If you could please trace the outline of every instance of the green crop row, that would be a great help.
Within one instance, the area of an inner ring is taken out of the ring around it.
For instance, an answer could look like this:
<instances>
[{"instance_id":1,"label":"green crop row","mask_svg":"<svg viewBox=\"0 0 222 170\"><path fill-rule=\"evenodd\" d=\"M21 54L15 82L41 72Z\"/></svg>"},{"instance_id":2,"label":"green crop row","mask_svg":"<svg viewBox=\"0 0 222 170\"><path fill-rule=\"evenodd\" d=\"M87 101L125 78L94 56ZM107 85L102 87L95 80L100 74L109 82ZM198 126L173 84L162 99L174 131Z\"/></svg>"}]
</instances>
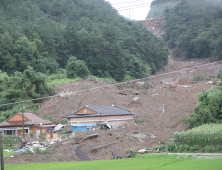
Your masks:
<instances>
[{"instance_id":1,"label":"green crop row","mask_svg":"<svg viewBox=\"0 0 222 170\"><path fill-rule=\"evenodd\" d=\"M190 146L198 145L199 146L202 148L208 145L212 146L221 145L222 145L222 125L220 124L207 124L200 126L187 131L179 132L175 132L174 135L174 142L179 145L180 144L186 144Z\"/></svg>"}]
</instances>

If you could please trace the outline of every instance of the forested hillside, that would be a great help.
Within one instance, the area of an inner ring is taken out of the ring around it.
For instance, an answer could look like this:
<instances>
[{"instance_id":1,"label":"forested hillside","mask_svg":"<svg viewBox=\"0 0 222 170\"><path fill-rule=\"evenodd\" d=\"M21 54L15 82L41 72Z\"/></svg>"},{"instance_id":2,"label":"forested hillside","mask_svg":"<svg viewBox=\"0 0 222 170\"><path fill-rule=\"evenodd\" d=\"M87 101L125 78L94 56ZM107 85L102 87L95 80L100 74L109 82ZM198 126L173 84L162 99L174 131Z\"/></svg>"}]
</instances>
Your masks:
<instances>
[{"instance_id":1,"label":"forested hillside","mask_svg":"<svg viewBox=\"0 0 222 170\"><path fill-rule=\"evenodd\" d=\"M143 26L131 21L125 21L111 5L103 0L5 0L0 0L0 20L1 24L0 29L0 105L4 104L33 99L54 94L54 89L48 87L48 80L47 76L54 77L61 76L71 78L86 77L91 74L98 77L107 78L112 78L118 81L144 77L154 73L164 65L167 64L168 51L164 49L161 42L150 32L146 30ZM22 111L21 103L0 107L0 121L7 119L17 111ZM39 106L40 100L24 103L24 110L36 112Z\"/></svg>"},{"instance_id":2,"label":"forested hillside","mask_svg":"<svg viewBox=\"0 0 222 170\"><path fill-rule=\"evenodd\" d=\"M180 1L181 0L153 0L151 4L151 7L149 12L146 18L164 19L165 14L165 10L171 8L172 8L177 5Z\"/></svg>"},{"instance_id":3,"label":"forested hillside","mask_svg":"<svg viewBox=\"0 0 222 170\"><path fill-rule=\"evenodd\" d=\"M187 57L192 58L209 58L218 59L222 58L222 0L182 0L178 5L171 9L167 9L165 13L165 19L166 21L164 27L166 34L165 39L169 47L172 48L178 47L174 54L179 56L181 54Z\"/></svg>"},{"instance_id":4,"label":"forested hillside","mask_svg":"<svg viewBox=\"0 0 222 170\"><path fill-rule=\"evenodd\" d=\"M0 18L1 22L0 31L0 70L6 72L10 75L17 71L23 72L30 65L34 70L48 75L57 72L59 68L65 69L68 61L76 60L78 66L74 65L76 68L87 68L86 73L101 77L111 77L118 81L131 78L138 78L148 76L152 73L154 73L164 65L167 64L167 60L168 52L163 48L155 37L143 27L131 21L125 21L111 5L103 0L11 0L2 0L0 3Z\"/></svg>"}]
</instances>

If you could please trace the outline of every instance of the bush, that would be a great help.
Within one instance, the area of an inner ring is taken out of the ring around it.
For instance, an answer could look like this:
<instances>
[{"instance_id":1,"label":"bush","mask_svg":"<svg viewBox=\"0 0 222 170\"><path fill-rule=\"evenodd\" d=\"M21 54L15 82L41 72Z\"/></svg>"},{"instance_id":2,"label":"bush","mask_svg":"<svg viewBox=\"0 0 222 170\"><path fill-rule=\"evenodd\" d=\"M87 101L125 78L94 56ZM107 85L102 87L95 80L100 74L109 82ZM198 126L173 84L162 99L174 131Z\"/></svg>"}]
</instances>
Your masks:
<instances>
[{"instance_id":1,"label":"bush","mask_svg":"<svg viewBox=\"0 0 222 170\"><path fill-rule=\"evenodd\" d=\"M11 145L17 141L22 141L22 139L23 138L14 136L6 135L4 136L3 137L3 144L6 146L13 146Z\"/></svg>"},{"instance_id":2,"label":"bush","mask_svg":"<svg viewBox=\"0 0 222 170\"><path fill-rule=\"evenodd\" d=\"M34 153L39 154L46 154L50 151L52 150L50 149L41 150L39 147L37 147L33 149Z\"/></svg>"},{"instance_id":3,"label":"bush","mask_svg":"<svg viewBox=\"0 0 222 170\"><path fill-rule=\"evenodd\" d=\"M188 152L188 151L190 148L190 146L186 144L181 144L180 146L179 144L178 151L179 152Z\"/></svg>"},{"instance_id":4,"label":"bush","mask_svg":"<svg viewBox=\"0 0 222 170\"><path fill-rule=\"evenodd\" d=\"M31 149L26 149L27 154L33 154L32 150L31 152L30 150Z\"/></svg>"},{"instance_id":5,"label":"bush","mask_svg":"<svg viewBox=\"0 0 222 170\"><path fill-rule=\"evenodd\" d=\"M161 144L160 144L156 147L157 151L165 152L166 148L165 145Z\"/></svg>"},{"instance_id":6,"label":"bush","mask_svg":"<svg viewBox=\"0 0 222 170\"><path fill-rule=\"evenodd\" d=\"M218 123L222 122L222 114L221 110L222 104L222 100L221 96L222 94L222 90L214 88L212 88L210 89L205 91L197 94L198 96L198 102L195 108L194 107L194 112L188 116L187 116L182 119L183 123L187 126L187 129L189 129L200 126L204 124L214 123Z\"/></svg>"},{"instance_id":7,"label":"bush","mask_svg":"<svg viewBox=\"0 0 222 170\"><path fill-rule=\"evenodd\" d=\"M222 150L222 146L221 145L217 145L215 149L216 151L221 152Z\"/></svg>"},{"instance_id":8,"label":"bush","mask_svg":"<svg viewBox=\"0 0 222 170\"><path fill-rule=\"evenodd\" d=\"M199 146L197 145L192 145L194 146L190 147L190 149L193 153L194 152L199 150Z\"/></svg>"},{"instance_id":9,"label":"bush","mask_svg":"<svg viewBox=\"0 0 222 170\"><path fill-rule=\"evenodd\" d=\"M134 149L129 149L128 151L127 149L127 154L132 154L132 157L137 155L138 154L136 150Z\"/></svg>"},{"instance_id":10,"label":"bush","mask_svg":"<svg viewBox=\"0 0 222 170\"><path fill-rule=\"evenodd\" d=\"M178 144L177 146L174 142L170 142L168 146L168 151L173 152L178 152Z\"/></svg>"},{"instance_id":11,"label":"bush","mask_svg":"<svg viewBox=\"0 0 222 170\"><path fill-rule=\"evenodd\" d=\"M68 77L68 78L72 78L81 77L81 78L85 77L90 74L90 72L87 66L86 65L85 61L77 60L76 61L76 57L71 56L68 61L67 64L66 69L66 73Z\"/></svg>"},{"instance_id":12,"label":"bush","mask_svg":"<svg viewBox=\"0 0 222 170\"><path fill-rule=\"evenodd\" d=\"M137 118L135 122L138 123L146 123L148 121L144 118L145 119L141 119Z\"/></svg>"},{"instance_id":13,"label":"bush","mask_svg":"<svg viewBox=\"0 0 222 170\"><path fill-rule=\"evenodd\" d=\"M34 133L30 130L29 131L29 135L31 138L34 137Z\"/></svg>"},{"instance_id":14,"label":"bush","mask_svg":"<svg viewBox=\"0 0 222 170\"><path fill-rule=\"evenodd\" d=\"M88 80L86 81L90 81L97 82L97 78L96 77L92 75L88 75L86 79Z\"/></svg>"},{"instance_id":15,"label":"bush","mask_svg":"<svg viewBox=\"0 0 222 170\"><path fill-rule=\"evenodd\" d=\"M205 146L204 150L205 150L206 153L214 153L215 151L215 147L213 146L207 146L209 145Z\"/></svg>"},{"instance_id":16,"label":"bush","mask_svg":"<svg viewBox=\"0 0 222 170\"><path fill-rule=\"evenodd\" d=\"M203 81L204 80L206 76L204 75L197 75L193 77L193 81Z\"/></svg>"},{"instance_id":17,"label":"bush","mask_svg":"<svg viewBox=\"0 0 222 170\"><path fill-rule=\"evenodd\" d=\"M42 133L40 133L39 138L41 139L45 139L45 135Z\"/></svg>"},{"instance_id":18,"label":"bush","mask_svg":"<svg viewBox=\"0 0 222 170\"><path fill-rule=\"evenodd\" d=\"M201 152L206 153L214 153L216 149L214 146L210 146L209 145L205 146L205 147L201 149Z\"/></svg>"}]
</instances>

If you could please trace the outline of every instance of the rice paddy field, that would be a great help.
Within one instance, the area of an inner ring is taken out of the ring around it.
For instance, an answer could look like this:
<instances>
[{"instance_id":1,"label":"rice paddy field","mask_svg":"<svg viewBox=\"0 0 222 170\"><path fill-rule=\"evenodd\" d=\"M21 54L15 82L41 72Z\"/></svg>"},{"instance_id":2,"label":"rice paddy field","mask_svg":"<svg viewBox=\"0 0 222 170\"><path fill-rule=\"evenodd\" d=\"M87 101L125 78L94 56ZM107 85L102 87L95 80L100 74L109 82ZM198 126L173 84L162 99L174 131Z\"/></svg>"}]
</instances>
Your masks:
<instances>
[{"instance_id":1,"label":"rice paddy field","mask_svg":"<svg viewBox=\"0 0 222 170\"><path fill-rule=\"evenodd\" d=\"M77 169L80 170L84 170L88 169L93 170L99 170L97 169L104 170L102 169L109 170L149 170L153 169L158 170L188 170L186 169L193 170L207 170L211 169L216 170L221 170L222 164L222 159L200 160L197 159L195 160L180 158L172 159L174 158L154 157L147 157L141 158L143 157L140 158L133 158L113 160L93 161L85 162L67 162L45 163L23 164L13 164L5 165L5 169L8 170L40 170L38 169L45 170L62 170L60 169L69 170Z\"/></svg>"},{"instance_id":2,"label":"rice paddy field","mask_svg":"<svg viewBox=\"0 0 222 170\"><path fill-rule=\"evenodd\" d=\"M174 133L174 140L176 144L186 144L190 146L197 145L201 147L202 148L208 145L211 146L213 146L222 145L222 124L206 124L201 126L200 126L187 131L179 132Z\"/></svg>"}]
</instances>

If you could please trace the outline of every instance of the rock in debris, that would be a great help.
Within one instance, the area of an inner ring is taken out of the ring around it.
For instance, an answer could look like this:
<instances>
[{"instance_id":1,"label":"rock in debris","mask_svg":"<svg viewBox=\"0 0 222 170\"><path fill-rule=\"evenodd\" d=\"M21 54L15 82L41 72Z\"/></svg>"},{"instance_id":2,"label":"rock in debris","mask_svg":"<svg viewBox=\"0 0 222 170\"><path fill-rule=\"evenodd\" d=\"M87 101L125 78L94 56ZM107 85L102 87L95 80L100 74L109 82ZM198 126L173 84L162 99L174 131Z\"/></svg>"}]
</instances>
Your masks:
<instances>
[{"instance_id":1,"label":"rock in debris","mask_svg":"<svg viewBox=\"0 0 222 170\"><path fill-rule=\"evenodd\" d=\"M141 134L138 134L130 135L135 138L149 138L147 137L151 138L155 138L157 136L147 133L139 133Z\"/></svg>"}]
</instances>

